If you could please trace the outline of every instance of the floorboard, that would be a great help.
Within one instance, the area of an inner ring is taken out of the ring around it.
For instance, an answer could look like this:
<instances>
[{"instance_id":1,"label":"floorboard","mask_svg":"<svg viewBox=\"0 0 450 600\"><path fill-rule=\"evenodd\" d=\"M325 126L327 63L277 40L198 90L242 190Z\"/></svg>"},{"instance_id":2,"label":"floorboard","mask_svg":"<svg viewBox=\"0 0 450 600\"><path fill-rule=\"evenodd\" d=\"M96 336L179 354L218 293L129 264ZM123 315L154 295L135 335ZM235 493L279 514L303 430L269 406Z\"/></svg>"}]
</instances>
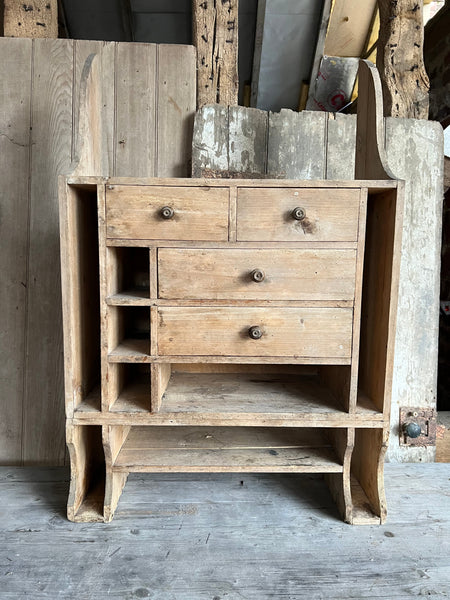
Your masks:
<instances>
[{"instance_id":1,"label":"floorboard","mask_svg":"<svg viewBox=\"0 0 450 600\"><path fill-rule=\"evenodd\" d=\"M141 475L131 474L113 522L109 524L73 524L65 519L65 505L68 488L68 471L62 469L0 468L0 496L3 500L0 515L0 576L2 600L30 597L37 599L101 599L105 598L175 600L227 600L300 599L317 600L445 598L450 596L450 464L388 464L385 469L388 500L388 522L382 526L350 526L341 522L322 478L315 475Z\"/></svg>"}]
</instances>

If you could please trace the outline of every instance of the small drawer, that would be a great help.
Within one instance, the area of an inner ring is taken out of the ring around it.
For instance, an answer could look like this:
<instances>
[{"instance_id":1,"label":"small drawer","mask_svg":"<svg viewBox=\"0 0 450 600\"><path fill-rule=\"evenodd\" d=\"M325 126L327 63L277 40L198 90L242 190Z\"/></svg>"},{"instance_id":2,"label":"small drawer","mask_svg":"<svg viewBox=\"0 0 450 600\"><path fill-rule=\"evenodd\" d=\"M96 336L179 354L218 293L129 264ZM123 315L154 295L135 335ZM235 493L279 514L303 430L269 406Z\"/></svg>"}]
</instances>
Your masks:
<instances>
[{"instance_id":1,"label":"small drawer","mask_svg":"<svg viewBox=\"0 0 450 600\"><path fill-rule=\"evenodd\" d=\"M247 188L240 188L238 192L237 207L237 241L357 241L360 189Z\"/></svg>"},{"instance_id":2,"label":"small drawer","mask_svg":"<svg viewBox=\"0 0 450 600\"><path fill-rule=\"evenodd\" d=\"M353 300L355 291L356 251L348 249L200 249L162 248L158 252L159 297L167 299L287 300Z\"/></svg>"},{"instance_id":3,"label":"small drawer","mask_svg":"<svg viewBox=\"0 0 450 600\"><path fill-rule=\"evenodd\" d=\"M285 308L201 307L160 307L158 318L158 355L189 356L273 356L303 358L351 358L352 327L352 309L342 308Z\"/></svg>"},{"instance_id":4,"label":"small drawer","mask_svg":"<svg viewBox=\"0 0 450 600\"><path fill-rule=\"evenodd\" d=\"M106 221L108 238L131 239L187 240L210 241L226 241L228 237L228 222L229 192L226 188L187 187L137 186L115 185L106 187Z\"/></svg>"}]
</instances>

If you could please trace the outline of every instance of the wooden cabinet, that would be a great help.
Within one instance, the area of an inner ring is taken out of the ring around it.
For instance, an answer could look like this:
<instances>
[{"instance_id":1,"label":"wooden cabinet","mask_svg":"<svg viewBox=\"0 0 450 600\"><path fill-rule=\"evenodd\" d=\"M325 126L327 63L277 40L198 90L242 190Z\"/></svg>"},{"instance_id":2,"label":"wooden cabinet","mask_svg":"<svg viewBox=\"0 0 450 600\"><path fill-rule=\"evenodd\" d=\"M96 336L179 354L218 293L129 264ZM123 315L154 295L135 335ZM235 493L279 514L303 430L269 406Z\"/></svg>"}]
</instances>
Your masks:
<instances>
[{"instance_id":1,"label":"wooden cabinet","mask_svg":"<svg viewBox=\"0 0 450 600\"><path fill-rule=\"evenodd\" d=\"M129 472L268 472L323 473L345 521L352 523L378 523L387 517L383 480L383 459L388 437L401 218L399 183L395 181L312 182L268 180L139 180L72 177L61 182L61 226L67 426L72 472L68 516L74 521L111 520Z\"/></svg>"}]
</instances>

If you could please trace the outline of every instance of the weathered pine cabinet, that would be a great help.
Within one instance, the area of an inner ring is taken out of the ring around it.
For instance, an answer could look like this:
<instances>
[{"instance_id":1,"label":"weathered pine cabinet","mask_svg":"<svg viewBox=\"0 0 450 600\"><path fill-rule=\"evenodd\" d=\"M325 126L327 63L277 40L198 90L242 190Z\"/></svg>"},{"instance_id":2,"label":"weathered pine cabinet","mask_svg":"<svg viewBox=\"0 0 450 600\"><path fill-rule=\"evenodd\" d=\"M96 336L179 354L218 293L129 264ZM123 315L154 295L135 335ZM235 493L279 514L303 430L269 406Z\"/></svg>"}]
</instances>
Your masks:
<instances>
[{"instance_id":1,"label":"weathered pine cabinet","mask_svg":"<svg viewBox=\"0 0 450 600\"><path fill-rule=\"evenodd\" d=\"M345 520L352 523L383 522L386 512L382 472L388 433L392 343L397 277L396 257L401 214L395 181L311 182L268 180L153 179L149 180L73 178L63 183L61 208L68 432L72 471L68 518L75 520L111 520L128 472L323 472Z\"/></svg>"}]
</instances>

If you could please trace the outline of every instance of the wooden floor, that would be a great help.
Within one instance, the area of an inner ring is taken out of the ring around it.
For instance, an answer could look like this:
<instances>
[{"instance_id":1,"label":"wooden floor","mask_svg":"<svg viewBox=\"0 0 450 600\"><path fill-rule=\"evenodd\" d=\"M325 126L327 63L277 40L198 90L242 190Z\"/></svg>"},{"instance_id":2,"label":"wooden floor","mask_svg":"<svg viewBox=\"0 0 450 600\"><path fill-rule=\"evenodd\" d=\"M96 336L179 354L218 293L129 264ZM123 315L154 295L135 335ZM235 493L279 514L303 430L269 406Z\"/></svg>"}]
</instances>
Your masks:
<instances>
[{"instance_id":1,"label":"wooden floor","mask_svg":"<svg viewBox=\"0 0 450 600\"><path fill-rule=\"evenodd\" d=\"M388 464L385 469L388 500L388 520L385 526L350 526L341 522L321 476L269 475L131 475L114 520L111 524L73 524L65 519L65 505L68 488L68 472L63 469L0 468L0 598L101 600L105 598L171 600L263 600L267 598L320 600L438 598L450 597L450 464Z\"/></svg>"}]
</instances>

